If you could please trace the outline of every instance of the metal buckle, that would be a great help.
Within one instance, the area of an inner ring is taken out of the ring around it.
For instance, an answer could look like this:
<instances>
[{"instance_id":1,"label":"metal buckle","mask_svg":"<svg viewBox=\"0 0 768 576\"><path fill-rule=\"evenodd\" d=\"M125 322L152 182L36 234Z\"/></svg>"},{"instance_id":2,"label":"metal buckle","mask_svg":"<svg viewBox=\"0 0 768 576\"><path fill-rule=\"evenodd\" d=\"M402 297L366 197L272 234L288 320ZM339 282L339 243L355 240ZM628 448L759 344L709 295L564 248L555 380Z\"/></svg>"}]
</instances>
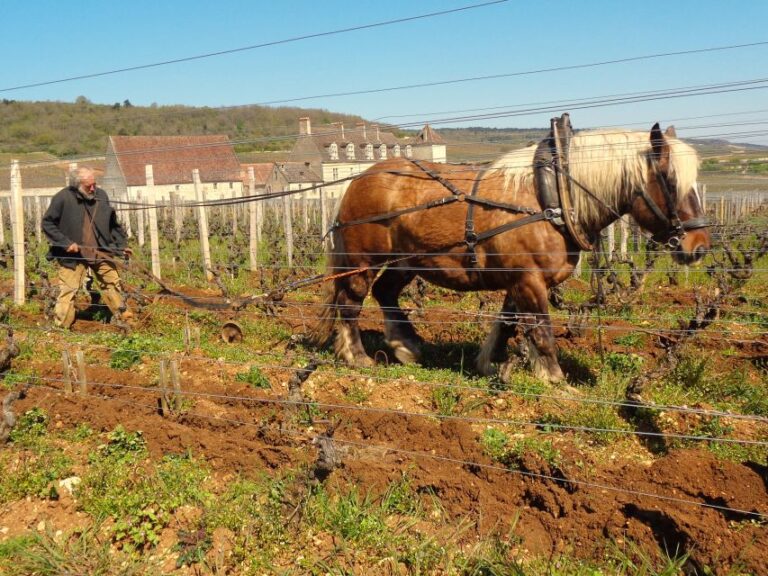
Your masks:
<instances>
[{"instance_id":1,"label":"metal buckle","mask_svg":"<svg viewBox=\"0 0 768 576\"><path fill-rule=\"evenodd\" d=\"M543 212L545 219L554 223L555 225L560 226L564 225L565 223L562 217L562 208L546 208Z\"/></svg>"},{"instance_id":2,"label":"metal buckle","mask_svg":"<svg viewBox=\"0 0 768 576\"><path fill-rule=\"evenodd\" d=\"M670 249L674 250L678 248L681 244L682 238L676 235L669 238L666 243L666 246Z\"/></svg>"}]
</instances>

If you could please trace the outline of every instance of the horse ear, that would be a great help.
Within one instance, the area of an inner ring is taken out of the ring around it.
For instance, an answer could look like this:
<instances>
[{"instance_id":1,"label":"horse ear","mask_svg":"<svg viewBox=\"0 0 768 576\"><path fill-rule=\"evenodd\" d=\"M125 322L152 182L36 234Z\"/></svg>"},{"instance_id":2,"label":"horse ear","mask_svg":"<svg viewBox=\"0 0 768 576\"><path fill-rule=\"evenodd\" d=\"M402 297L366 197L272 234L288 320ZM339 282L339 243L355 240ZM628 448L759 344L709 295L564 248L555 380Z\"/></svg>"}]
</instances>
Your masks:
<instances>
[{"instance_id":1,"label":"horse ear","mask_svg":"<svg viewBox=\"0 0 768 576\"><path fill-rule=\"evenodd\" d=\"M665 136L673 138L677 138L677 136L675 128L673 125L669 125L665 131Z\"/></svg>"},{"instance_id":2,"label":"horse ear","mask_svg":"<svg viewBox=\"0 0 768 576\"><path fill-rule=\"evenodd\" d=\"M659 123L657 121L653 126L650 133L650 137L652 149L652 156L655 160L659 160L661 158L665 143L664 136L661 131Z\"/></svg>"}]
</instances>

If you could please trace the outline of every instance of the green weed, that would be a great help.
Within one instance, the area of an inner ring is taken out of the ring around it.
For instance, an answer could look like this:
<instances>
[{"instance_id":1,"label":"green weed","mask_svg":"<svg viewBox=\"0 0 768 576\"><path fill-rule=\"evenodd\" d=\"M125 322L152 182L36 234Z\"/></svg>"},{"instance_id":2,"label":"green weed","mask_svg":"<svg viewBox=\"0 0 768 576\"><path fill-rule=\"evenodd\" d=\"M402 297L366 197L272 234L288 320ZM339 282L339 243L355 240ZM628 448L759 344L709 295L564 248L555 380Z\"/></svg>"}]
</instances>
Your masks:
<instances>
[{"instance_id":1,"label":"green weed","mask_svg":"<svg viewBox=\"0 0 768 576\"><path fill-rule=\"evenodd\" d=\"M268 379L261 371L258 366L253 365L247 372L236 374L235 381L244 382L255 388L266 389L270 389L271 385Z\"/></svg>"}]
</instances>

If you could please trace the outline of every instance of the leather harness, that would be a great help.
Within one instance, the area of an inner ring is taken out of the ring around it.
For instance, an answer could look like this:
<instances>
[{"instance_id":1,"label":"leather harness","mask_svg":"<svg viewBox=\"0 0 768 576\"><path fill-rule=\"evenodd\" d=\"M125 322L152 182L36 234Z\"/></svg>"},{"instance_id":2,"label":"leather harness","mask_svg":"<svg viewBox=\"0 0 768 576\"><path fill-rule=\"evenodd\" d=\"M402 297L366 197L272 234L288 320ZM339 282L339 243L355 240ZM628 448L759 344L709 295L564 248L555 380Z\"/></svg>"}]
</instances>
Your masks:
<instances>
[{"instance_id":1,"label":"leather harness","mask_svg":"<svg viewBox=\"0 0 768 576\"><path fill-rule=\"evenodd\" d=\"M403 209L345 222L336 221L327 232L346 227L389 220L402 215L446 205L455 202L464 202L468 204L465 225L464 243L473 266L477 265L476 245L481 242L499 234L539 221L548 221L558 228L565 228L576 244L583 250L592 250L595 239L589 237L579 224L573 206L570 183L574 183L596 201L602 203L618 218L622 216L571 177L568 170L568 150L573 133L568 114L564 113L560 118L552 118L550 135L539 144L534 156L534 169L538 199L544 208L541 212L533 208L485 199L477 195L479 187L487 168L481 170L476 174L469 196L454 184L418 160L410 160L412 164L449 191L451 195ZM681 222L678 215L674 198L666 178L658 168L657 161L649 157L649 166L654 172L663 194L669 215L664 213L643 187L637 193L660 221L667 225L665 244L673 249L678 247L687 230L709 227L710 223L705 216L694 218ZM477 205L527 216L479 233L475 229L474 212ZM402 175L401 171L390 174ZM652 238L658 242L657 235Z\"/></svg>"}]
</instances>

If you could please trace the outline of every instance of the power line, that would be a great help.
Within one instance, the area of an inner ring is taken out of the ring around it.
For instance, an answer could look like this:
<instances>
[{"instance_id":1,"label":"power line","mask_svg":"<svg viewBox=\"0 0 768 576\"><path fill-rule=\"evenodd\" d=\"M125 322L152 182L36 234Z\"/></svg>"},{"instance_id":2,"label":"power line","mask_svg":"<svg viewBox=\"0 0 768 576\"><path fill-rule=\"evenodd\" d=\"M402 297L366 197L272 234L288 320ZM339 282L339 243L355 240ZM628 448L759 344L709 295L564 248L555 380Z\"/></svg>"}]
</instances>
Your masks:
<instances>
[{"instance_id":1,"label":"power line","mask_svg":"<svg viewBox=\"0 0 768 576\"><path fill-rule=\"evenodd\" d=\"M67 82L145 69L198 60L247 51L306 40L396 24L450 14L507 2L509 0L491 0L484 3L469 5L452 9L368 24L329 31L310 34L248 46L158 62L69 77L60 79L10 87L0 89L0 93Z\"/></svg>"},{"instance_id":2,"label":"power line","mask_svg":"<svg viewBox=\"0 0 768 576\"><path fill-rule=\"evenodd\" d=\"M659 58L738 49L768 45L768 40L752 43L694 49L672 52L659 53L587 63L552 67L530 70L470 77L446 80L442 80L390 87L353 91L330 93L261 102L260 105L284 104L315 99L379 93L411 89L422 88L471 82L523 76L588 68Z\"/></svg>"}]
</instances>

